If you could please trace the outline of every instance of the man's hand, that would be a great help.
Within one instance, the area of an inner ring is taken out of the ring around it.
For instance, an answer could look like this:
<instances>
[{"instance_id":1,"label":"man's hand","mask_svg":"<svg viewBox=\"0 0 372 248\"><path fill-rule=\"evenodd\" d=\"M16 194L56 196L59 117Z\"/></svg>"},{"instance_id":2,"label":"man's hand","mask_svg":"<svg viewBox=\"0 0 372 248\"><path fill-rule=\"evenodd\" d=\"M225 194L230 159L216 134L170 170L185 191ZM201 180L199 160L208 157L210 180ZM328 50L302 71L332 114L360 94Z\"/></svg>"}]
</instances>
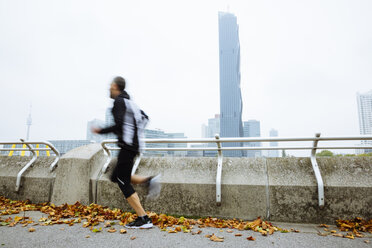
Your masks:
<instances>
[{"instance_id":1,"label":"man's hand","mask_svg":"<svg viewBox=\"0 0 372 248\"><path fill-rule=\"evenodd\" d=\"M101 130L100 128L92 127L91 130L92 133L99 134Z\"/></svg>"}]
</instances>

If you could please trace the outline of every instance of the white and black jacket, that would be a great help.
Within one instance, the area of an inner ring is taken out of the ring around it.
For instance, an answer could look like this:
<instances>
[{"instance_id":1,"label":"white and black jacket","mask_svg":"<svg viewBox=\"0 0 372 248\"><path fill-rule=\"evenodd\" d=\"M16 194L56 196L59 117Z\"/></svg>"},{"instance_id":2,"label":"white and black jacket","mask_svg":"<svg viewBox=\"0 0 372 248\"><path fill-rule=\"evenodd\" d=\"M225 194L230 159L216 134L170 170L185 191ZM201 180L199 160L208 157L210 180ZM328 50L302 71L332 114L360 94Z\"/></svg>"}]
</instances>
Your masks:
<instances>
[{"instance_id":1,"label":"white and black jacket","mask_svg":"<svg viewBox=\"0 0 372 248\"><path fill-rule=\"evenodd\" d=\"M116 99L115 97L114 104L112 110L113 118L114 116L115 125L107 128L101 129L100 133L103 134L112 132L116 134L118 138L118 145L122 148L137 152L140 152L143 147L144 149L144 139L143 135L144 129L148 121L148 117L130 98L126 91L123 91Z\"/></svg>"}]
</instances>

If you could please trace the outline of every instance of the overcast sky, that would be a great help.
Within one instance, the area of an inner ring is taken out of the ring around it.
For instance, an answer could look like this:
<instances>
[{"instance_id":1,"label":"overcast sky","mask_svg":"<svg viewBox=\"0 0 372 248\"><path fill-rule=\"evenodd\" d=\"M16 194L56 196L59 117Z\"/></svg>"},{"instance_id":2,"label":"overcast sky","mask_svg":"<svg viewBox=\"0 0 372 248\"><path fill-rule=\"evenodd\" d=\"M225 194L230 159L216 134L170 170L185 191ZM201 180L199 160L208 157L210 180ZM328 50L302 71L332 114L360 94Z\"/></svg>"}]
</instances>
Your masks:
<instances>
[{"instance_id":1,"label":"overcast sky","mask_svg":"<svg viewBox=\"0 0 372 248\"><path fill-rule=\"evenodd\" d=\"M320 131L323 136L359 134L356 93L369 91L372 87L372 1L368 0L257 1L198 1L194 0L180 1L69 1L34 1L0 0L0 140L15 140L26 136L26 122L31 102L33 122L30 139L85 139L87 122L95 118L104 119L105 109L113 104L108 97L109 82L116 74L127 78L129 93L133 98L151 118L150 128L159 128L168 132L183 132L189 137L200 137L202 124L219 112L218 12L229 10L237 16L240 32L241 54L241 82L243 101L243 120L255 119L261 121L261 136L268 136L271 128L277 129L280 136L311 136Z\"/></svg>"}]
</instances>

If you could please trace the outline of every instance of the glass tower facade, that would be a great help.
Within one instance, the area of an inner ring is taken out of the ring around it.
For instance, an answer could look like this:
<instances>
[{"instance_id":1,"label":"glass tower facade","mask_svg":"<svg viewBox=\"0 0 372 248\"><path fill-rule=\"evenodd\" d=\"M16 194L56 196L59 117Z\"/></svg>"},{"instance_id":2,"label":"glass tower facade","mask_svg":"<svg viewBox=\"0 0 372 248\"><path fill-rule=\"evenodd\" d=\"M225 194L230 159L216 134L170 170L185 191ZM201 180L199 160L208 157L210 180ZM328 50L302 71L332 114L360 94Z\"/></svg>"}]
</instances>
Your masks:
<instances>
[{"instance_id":1,"label":"glass tower facade","mask_svg":"<svg viewBox=\"0 0 372 248\"><path fill-rule=\"evenodd\" d=\"M234 14L223 12L219 12L219 60L220 82L220 137L243 137L242 114L242 101L240 85L241 76L240 75L240 54L239 29L236 16ZM224 156L239 157L243 155L242 151L225 151ZM223 147L240 147L242 143L224 143Z\"/></svg>"}]
</instances>

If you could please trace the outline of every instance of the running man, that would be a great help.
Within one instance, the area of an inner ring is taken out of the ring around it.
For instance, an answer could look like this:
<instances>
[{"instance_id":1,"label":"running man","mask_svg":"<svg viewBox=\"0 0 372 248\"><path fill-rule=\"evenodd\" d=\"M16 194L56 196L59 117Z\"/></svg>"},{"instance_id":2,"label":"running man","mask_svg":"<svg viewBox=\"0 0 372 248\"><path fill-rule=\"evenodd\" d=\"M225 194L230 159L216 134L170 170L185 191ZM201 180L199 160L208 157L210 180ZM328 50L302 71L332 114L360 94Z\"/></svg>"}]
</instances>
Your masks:
<instances>
[{"instance_id":1,"label":"running man","mask_svg":"<svg viewBox=\"0 0 372 248\"><path fill-rule=\"evenodd\" d=\"M139 154L140 150L143 146L143 138L142 140L143 131L148 121L148 116L141 110L137 106L130 98L125 89L126 83L123 77L115 77L110 87L110 96L114 101L112 112L115 121L115 125L103 129L97 128L92 129L92 133L103 134L112 132L116 134L118 138L118 145L121 149L118 156L117 164L110 178L112 182L116 182L119 186L130 206L134 209L137 214L138 218L125 226L128 228L149 228L153 227L153 223L146 213L141 204L138 196L131 184L146 184L149 192L147 198L152 199L156 198L160 193L160 175L153 177L147 177L136 175L131 175L132 170L135 157Z\"/></svg>"}]
</instances>

